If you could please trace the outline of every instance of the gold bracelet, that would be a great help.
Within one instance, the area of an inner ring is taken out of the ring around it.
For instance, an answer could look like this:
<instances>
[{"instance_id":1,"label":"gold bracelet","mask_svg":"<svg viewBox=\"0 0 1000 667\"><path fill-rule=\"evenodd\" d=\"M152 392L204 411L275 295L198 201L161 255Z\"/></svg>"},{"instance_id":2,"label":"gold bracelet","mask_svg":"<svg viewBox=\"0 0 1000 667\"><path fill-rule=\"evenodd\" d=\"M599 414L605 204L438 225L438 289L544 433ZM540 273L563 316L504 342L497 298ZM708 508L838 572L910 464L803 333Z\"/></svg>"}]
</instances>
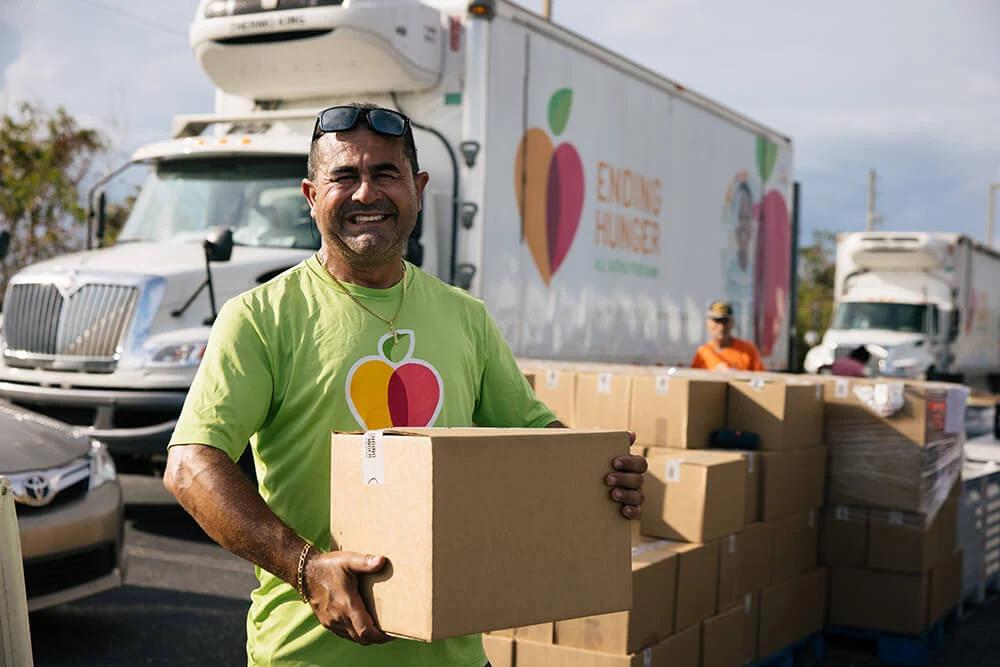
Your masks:
<instances>
[{"instance_id":1,"label":"gold bracelet","mask_svg":"<svg viewBox=\"0 0 1000 667\"><path fill-rule=\"evenodd\" d=\"M297 590L303 602L310 605L310 602L305 592L304 575L305 568L307 557L313 546L307 541L300 554L297 571Z\"/></svg>"}]
</instances>

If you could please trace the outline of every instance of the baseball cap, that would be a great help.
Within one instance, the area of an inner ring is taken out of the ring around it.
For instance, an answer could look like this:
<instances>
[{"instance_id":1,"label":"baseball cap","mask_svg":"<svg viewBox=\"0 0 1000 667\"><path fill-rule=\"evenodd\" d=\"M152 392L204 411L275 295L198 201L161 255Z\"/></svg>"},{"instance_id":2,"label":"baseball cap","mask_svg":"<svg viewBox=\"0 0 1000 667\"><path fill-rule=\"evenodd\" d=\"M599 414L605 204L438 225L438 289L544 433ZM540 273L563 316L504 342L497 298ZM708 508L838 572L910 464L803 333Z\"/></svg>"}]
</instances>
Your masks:
<instances>
[{"instance_id":1,"label":"baseball cap","mask_svg":"<svg viewBox=\"0 0 1000 667\"><path fill-rule=\"evenodd\" d=\"M708 308L706 315L712 319L721 319L732 318L733 314L733 309L729 302L723 301L714 301Z\"/></svg>"}]
</instances>

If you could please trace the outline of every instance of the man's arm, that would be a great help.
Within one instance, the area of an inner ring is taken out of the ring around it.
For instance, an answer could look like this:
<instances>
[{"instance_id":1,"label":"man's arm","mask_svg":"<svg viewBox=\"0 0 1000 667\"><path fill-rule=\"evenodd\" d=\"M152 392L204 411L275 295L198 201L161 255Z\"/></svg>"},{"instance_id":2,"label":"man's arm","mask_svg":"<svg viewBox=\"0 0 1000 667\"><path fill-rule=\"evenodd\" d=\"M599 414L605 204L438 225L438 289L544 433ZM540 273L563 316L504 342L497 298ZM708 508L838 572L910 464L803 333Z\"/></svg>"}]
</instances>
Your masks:
<instances>
[{"instance_id":1,"label":"man's arm","mask_svg":"<svg viewBox=\"0 0 1000 667\"><path fill-rule=\"evenodd\" d=\"M222 450L206 445L190 444L170 447L163 483L212 539L231 552L259 566L297 588L299 561L306 542L274 514L236 464ZM357 591L357 574L380 571L384 564L384 557L345 552L321 553L314 549L305 563L303 586L315 614L323 626L342 637L364 645L388 641L388 637L377 628Z\"/></svg>"}]
</instances>

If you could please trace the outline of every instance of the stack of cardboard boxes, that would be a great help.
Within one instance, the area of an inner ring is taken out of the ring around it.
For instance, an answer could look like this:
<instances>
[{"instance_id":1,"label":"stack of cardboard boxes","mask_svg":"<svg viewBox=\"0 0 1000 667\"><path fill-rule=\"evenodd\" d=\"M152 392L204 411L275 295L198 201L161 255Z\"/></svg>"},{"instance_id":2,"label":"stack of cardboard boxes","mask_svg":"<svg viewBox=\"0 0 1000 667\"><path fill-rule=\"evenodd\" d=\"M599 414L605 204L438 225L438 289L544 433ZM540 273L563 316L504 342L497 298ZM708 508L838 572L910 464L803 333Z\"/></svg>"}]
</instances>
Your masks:
<instances>
[{"instance_id":1,"label":"stack of cardboard boxes","mask_svg":"<svg viewBox=\"0 0 1000 667\"><path fill-rule=\"evenodd\" d=\"M962 552L956 546L966 389L941 383L833 378L825 382L825 438L830 449L828 503L822 518L821 561L831 567L830 626L861 628L911 635L919 634L958 604L962 586Z\"/></svg>"},{"instance_id":2,"label":"stack of cardboard boxes","mask_svg":"<svg viewBox=\"0 0 1000 667\"><path fill-rule=\"evenodd\" d=\"M633 608L629 611L520 629L485 639L496 665L510 651L519 667L538 665L655 665L720 667L740 665L772 654L822 629L826 605L827 572L818 566L819 509L823 506L826 454L822 441L822 389L814 382L773 375L722 378L715 374L657 368L587 367L581 369L554 365L533 368L536 390L564 422L578 428L628 428L638 435L634 450L648 457L643 518L633 531ZM710 449L711 433L721 429L754 432L761 438L759 452Z\"/></svg>"}]
</instances>

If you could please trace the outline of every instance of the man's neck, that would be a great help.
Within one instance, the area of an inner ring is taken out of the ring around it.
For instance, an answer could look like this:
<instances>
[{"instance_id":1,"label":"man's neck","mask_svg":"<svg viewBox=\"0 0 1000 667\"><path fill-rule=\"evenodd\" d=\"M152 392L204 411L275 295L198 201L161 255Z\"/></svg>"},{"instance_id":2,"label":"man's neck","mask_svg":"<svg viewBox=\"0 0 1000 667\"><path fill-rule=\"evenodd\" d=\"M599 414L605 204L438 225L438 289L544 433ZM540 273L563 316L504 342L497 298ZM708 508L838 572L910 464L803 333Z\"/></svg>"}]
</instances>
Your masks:
<instances>
[{"instance_id":1,"label":"man's neck","mask_svg":"<svg viewBox=\"0 0 1000 667\"><path fill-rule=\"evenodd\" d=\"M725 348L731 346L733 341L733 336L727 336L716 341L717 348Z\"/></svg>"},{"instance_id":2,"label":"man's neck","mask_svg":"<svg viewBox=\"0 0 1000 667\"><path fill-rule=\"evenodd\" d=\"M349 265L334 253L328 251L324 248L317 253L317 257L320 262L333 277L342 282L369 288L384 289L394 286L403 278L404 273L402 257L397 255L385 263L366 267L358 267Z\"/></svg>"}]
</instances>

